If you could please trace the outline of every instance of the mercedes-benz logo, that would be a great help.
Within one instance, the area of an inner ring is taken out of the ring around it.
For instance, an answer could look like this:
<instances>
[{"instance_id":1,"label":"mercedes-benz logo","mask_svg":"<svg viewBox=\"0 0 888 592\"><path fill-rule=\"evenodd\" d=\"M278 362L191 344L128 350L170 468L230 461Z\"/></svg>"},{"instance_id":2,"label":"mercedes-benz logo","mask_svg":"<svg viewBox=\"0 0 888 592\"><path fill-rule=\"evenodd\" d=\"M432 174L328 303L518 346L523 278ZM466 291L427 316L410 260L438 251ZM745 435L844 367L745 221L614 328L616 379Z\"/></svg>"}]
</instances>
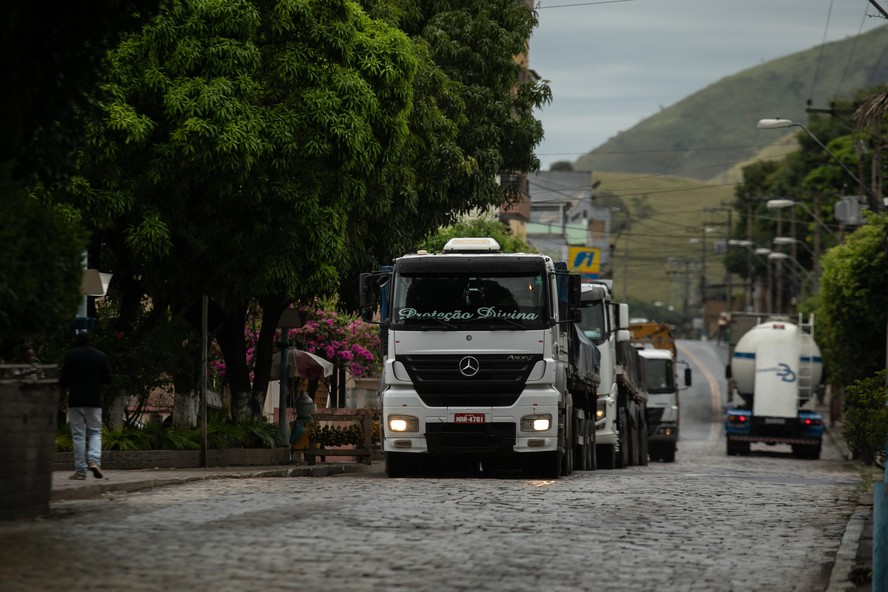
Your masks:
<instances>
[{"instance_id":1,"label":"mercedes-benz logo","mask_svg":"<svg viewBox=\"0 0 888 592\"><path fill-rule=\"evenodd\" d=\"M478 372L480 367L477 358L470 356L466 356L459 361L458 367L460 372L463 376L470 377L475 376Z\"/></svg>"}]
</instances>

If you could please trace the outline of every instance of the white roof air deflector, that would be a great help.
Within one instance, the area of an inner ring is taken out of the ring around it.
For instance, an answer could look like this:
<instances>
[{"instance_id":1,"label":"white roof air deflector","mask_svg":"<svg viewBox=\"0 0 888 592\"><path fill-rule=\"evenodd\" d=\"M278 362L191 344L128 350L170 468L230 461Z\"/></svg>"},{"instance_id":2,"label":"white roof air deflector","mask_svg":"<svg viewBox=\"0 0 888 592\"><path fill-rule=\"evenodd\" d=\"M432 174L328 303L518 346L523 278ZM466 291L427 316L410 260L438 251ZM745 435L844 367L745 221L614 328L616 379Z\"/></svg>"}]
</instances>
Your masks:
<instances>
[{"instance_id":1,"label":"white roof air deflector","mask_svg":"<svg viewBox=\"0 0 888 592\"><path fill-rule=\"evenodd\" d=\"M485 237L467 237L465 238L454 238L449 240L444 247L443 251L446 253L472 253L495 252L500 252L501 248L497 241L491 238Z\"/></svg>"}]
</instances>

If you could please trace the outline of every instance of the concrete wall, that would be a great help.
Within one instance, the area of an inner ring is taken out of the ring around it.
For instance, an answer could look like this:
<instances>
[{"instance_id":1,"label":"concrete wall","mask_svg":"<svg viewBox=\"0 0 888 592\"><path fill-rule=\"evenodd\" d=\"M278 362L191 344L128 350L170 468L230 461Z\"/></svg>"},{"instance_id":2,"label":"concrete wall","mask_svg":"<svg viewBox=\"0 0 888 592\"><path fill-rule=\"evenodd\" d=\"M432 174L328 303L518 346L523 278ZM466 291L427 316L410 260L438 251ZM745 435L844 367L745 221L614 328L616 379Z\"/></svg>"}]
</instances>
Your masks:
<instances>
[{"instance_id":1,"label":"concrete wall","mask_svg":"<svg viewBox=\"0 0 888 592\"><path fill-rule=\"evenodd\" d=\"M0 519L4 520L36 517L49 514L49 504L54 463L54 442L59 396L58 386L56 380L19 380L12 378L0 380Z\"/></svg>"}]
</instances>

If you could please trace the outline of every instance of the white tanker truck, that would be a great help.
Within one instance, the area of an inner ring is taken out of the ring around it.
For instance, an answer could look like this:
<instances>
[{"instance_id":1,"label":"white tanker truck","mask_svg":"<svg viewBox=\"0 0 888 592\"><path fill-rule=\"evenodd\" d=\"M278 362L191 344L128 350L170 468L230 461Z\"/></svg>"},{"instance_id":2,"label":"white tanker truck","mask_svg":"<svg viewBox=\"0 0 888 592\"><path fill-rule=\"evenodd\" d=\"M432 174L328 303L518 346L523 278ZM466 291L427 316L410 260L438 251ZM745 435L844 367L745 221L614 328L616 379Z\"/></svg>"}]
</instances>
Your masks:
<instances>
[{"instance_id":1,"label":"white tanker truck","mask_svg":"<svg viewBox=\"0 0 888 592\"><path fill-rule=\"evenodd\" d=\"M726 373L728 380L728 403L726 410L725 426L727 455L749 454L751 443L789 444L795 457L816 459L820 458L823 430L823 416L815 410L815 390L822 378L822 355L813 337L813 315L805 322L801 314L795 323L787 317L744 313L731 313L729 324L729 362Z\"/></svg>"}]
</instances>

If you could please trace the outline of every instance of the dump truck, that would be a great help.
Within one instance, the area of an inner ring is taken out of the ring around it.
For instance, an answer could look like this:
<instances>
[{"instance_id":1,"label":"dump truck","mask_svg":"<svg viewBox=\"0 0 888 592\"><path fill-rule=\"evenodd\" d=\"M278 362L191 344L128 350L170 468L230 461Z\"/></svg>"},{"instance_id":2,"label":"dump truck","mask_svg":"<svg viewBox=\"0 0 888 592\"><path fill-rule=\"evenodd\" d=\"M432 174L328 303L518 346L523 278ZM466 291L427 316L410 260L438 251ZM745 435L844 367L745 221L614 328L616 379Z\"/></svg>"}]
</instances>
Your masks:
<instances>
[{"instance_id":1,"label":"dump truck","mask_svg":"<svg viewBox=\"0 0 888 592\"><path fill-rule=\"evenodd\" d=\"M679 389L691 386L691 371L687 363L678 359L678 352L672 326L666 323L639 319L629 324L632 341L643 361L645 369L645 382L648 395L646 415L649 443L649 456L651 461L674 462L680 434L680 408ZM679 386L678 369L679 365L684 365L683 386Z\"/></svg>"},{"instance_id":2,"label":"dump truck","mask_svg":"<svg viewBox=\"0 0 888 592\"><path fill-rule=\"evenodd\" d=\"M750 313L731 313L728 324L729 338L729 362L726 369L728 384L728 401L725 420L726 448L728 455L750 454L751 443L764 443L769 445L786 444L791 446L793 455L802 458L818 459L821 453L823 430L823 415L816 411L815 390L822 378L822 360L820 351L814 339L814 317L800 315L795 319L785 316Z\"/></svg>"},{"instance_id":3,"label":"dump truck","mask_svg":"<svg viewBox=\"0 0 888 592\"><path fill-rule=\"evenodd\" d=\"M397 258L393 265L360 275L360 299L362 319L381 323L385 352L380 392L382 416L381 438L387 476L395 477L469 470L490 473L516 471L555 479L576 469L593 470L595 439L594 420L597 398L599 353L579 327L580 275L568 273L566 265L542 254L504 253L496 241L488 237L462 237L449 240L442 253L416 252Z\"/></svg>"},{"instance_id":4,"label":"dump truck","mask_svg":"<svg viewBox=\"0 0 888 592\"><path fill-rule=\"evenodd\" d=\"M596 467L604 469L618 469L633 465L647 465L649 457L646 421L648 395L645 387L643 361L630 341L628 304L615 301L611 282L605 279L583 283L581 293L581 315L580 326L586 335L598 348L600 355L600 378L595 419Z\"/></svg>"}]
</instances>

